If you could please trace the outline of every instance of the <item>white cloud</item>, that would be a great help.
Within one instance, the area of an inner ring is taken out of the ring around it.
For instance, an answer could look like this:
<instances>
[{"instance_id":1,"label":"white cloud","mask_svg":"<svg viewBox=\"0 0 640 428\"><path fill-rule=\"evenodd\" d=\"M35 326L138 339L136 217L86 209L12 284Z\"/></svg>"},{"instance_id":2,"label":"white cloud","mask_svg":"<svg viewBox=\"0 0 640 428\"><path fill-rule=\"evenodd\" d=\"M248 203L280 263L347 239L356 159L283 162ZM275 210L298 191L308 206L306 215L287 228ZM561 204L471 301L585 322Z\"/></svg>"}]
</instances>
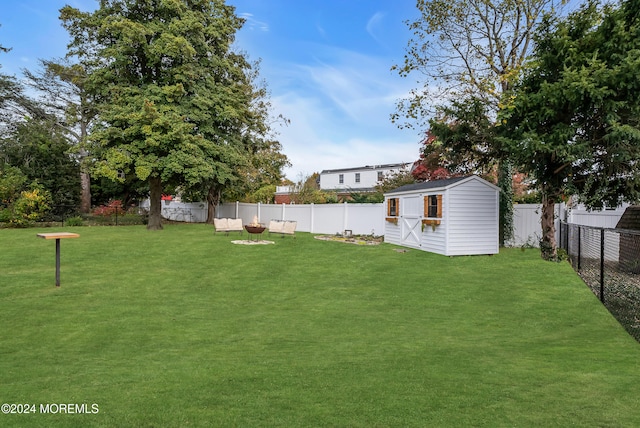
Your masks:
<instances>
[{"instance_id":1,"label":"white cloud","mask_svg":"<svg viewBox=\"0 0 640 428\"><path fill-rule=\"evenodd\" d=\"M273 97L272 101L275 110L291 120L291 124L280 130L279 141L293 166L284 172L292 180L298 179L301 174L306 176L324 169L331 169L400 162L412 162L418 158L419 145L417 136L410 132L398 130L388 119L393 103L383 102L386 95L382 94L375 99L371 97L352 101L351 110L360 105L364 113L355 117L345 115L343 111L327 108L317 93L294 91Z\"/></svg>"},{"instance_id":2,"label":"white cloud","mask_svg":"<svg viewBox=\"0 0 640 428\"><path fill-rule=\"evenodd\" d=\"M246 20L245 24L245 28L252 30L258 30L264 32L269 32L269 26L266 22L255 19L253 14L249 13L242 13L238 15Z\"/></svg>"},{"instance_id":3,"label":"white cloud","mask_svg":"<svg viewBox=\"0 0 640 428\"><path fill-rule=\"evenodd\" d=\"M375 40L379 42L380 41L379 37L376 33L382 22L385 16L385 14L381 12L377 12L369 19L366 26L366 30L371 37Z\"/></svg>"}]
</instances>

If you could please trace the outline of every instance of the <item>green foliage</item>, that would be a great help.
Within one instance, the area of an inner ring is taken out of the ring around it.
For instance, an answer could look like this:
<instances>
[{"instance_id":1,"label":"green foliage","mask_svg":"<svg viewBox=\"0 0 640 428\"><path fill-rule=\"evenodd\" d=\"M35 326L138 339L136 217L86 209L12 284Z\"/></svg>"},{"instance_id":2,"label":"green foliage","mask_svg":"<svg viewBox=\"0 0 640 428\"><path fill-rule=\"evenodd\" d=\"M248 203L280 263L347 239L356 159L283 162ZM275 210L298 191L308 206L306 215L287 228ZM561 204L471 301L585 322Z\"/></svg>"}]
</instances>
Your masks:
<instances>
[{"instance_id":1,"label":"green foliage","mask_svg":"<svg viewBox=\"0 0 640 428\"><path fill-rule=\"evenodd\" d=\"M640 198L640 165L635 160L640 159L640 87L635 69L640 63L637 53L640 48L640 24L637 15L626 13L636 3L624 2L619 8L608 6L600 8L595 4L587 5L564 20L549 20L538 35L534 60L521 83L514 89L511 105L502 113L507 137L506 146L512 155L544 188L544 194L558 198L565 194L575 194L589 207L616 206L623 200L634 202Z\"/></svg>"},{"instance_id":2,"label":"green foliage","mask_svg":"<svg viewBox=\"0 0 640 428\"><path fill-rule=\"evenodd\" d=\"M384 176L381 182L377 183L375 187L376 192L380 195L382 195L385 193L407 184L412 184L416 182L416 179L412 175L410 171L406 170L400 170L398 171L389 173Z\"/></svg>"},{"instance_id":3,"label":"green foliage","mask_svg":"<svg viewBox=\"0 0 640 428\"><path fill-rule=\"evenodd\" d=\"M6 206L10 204L18 197L20 192L24 187L25 182L27 181L27 177L22 172L19 168L6 165L0 169L0 204Z\"/></svg>"},{"instance_id":4,"label":"green foliage","mask_svg":"<svg viewBox=\"0 0 640 428\"><path fill-rule=\"evenodd\" d=\"M528 193L524 194L521 196L514 197L514 203L525 204L539 204L542 202L542 198L540 193L536 191L535 191Z\"/></svg>"},{"instance_id":5,"label":"green foliage","mask_svg":"<svg viewBox=\"0 0 640 428\"><path fill-rule=\"evenodd\" d=\"M463 0L417 0L418 18L408 24L414 36L409 40L403 64L392 67L402 76L408 77L413 73L420 76L420 87L412 90L408 98L400 100L397 104L397 112L392 115L392 120L402 127L413 127L428 128L427 123L437 108L443 106L443 100L462 100L477 99L495 115L503 91L507 90L515 80L530 50L533 30L545 12L553 11L555 0L512 1L508 0L481 0L470 2Z\"/></svg>"},{"instance_id":6,"label":"green foliage","mask_svg":"<svg viewBox=\"0 0 640 428\"><path fill-rule=\"evenodd\" d=\"M500 189L499 198L499 210L500 214L499 219L499 239L500 245L504 246L506 242L510 241L513 237L513 213L514 195L512 181L513 183L513 170L510 162L504 161L499 164L498 171L498 180L497 184Z\"/></svg>"},{"instance_id":7,"label":"green foliage","mask_svg":"<svg viewBox=\"0 0 640 428\"><path fill-rule=\"evenodd\" d=\"M243 202L252 202L273 203L276 189L276 185L272 184L267 184L254 192L247 197Z\"/></svg>"},{"instance_id":8,"label":"green foliage","mask_svg":"<svg viewBox=\"0 0 640 428\"><path fill-rule=\"evenodd\" d=\"M320 175L316 172L309 176L301 176L298 181L293 187L293 190L290 195L292 203L299 204L319 204L338 203L339 201L337 194L332 191L325 191L320 189L319 183Z\"/></svg>"},{"instance_id":9,"label":"green foliage","mask_svg":"<svg viewBox=\"0 0 640 428\"><path fill-rule=\"evenodd\" d=\"M19 196L11 206L11 214L8 222L9 226L18 227L24 227L33 226L35 222L41 220L48 212L51 208L51 194L41 186L37 185L32 185L30 190L22 191Z\"/></svg>"},{"instance_id":10,"label":"green foliage","mask_svg":"<svg viewBox=\"0 0 640 428\"><path fill-rule=\"evenodd\" d=\"M24 69L25 85L35 91L38 104L52 116L52 126L68 138L72 155L78 160L83 188L80 206L82 212L88 212L91 206L91 178L89 174L90 165L99 152L99 147L90 144L87 137L98 114L97 101L87 89L86 85L90 69L84 64L73 63L68 58L57 60L40 60L40 69L34 72Z\"/></svg>"},{"instance_id":11,"label":"green foliage","mask_svg":"<svg viewBox=\"0 0 640 428\"><path fill-rule=\"evenodd\" d=\"M80 199L80 171L78 163L70 156L69 151L70 147L68 139L47 119L31 119L15 124L6 136L0 140L0 154L3 158L5 165L19 169L22 175L26 178L25 182L32 182L36 181L52 196L51 205L58 205L77 206Z\"/></svg>"},{"instance_id":12,"label":"green foliage","mask_svg":"<svg viewBox=\"0 0 640 428\"><path fill-rule=\"evenodd\" d=\"M82 217L78 216L74 217L72 217L66 220L66 226L71 227L78 226L82 226L84 225L84 221Z\"/></svg>"},{"instance_id":13,"label":"green foliage","mask_svg":"<svg viewBox=\"0 0 640 428\"><path fill-rule=\"evenodd\" d=\"M351 203L380 203L384 201L384 195L378 192L370 193L360 193L354 192L349 194L350 198L345 201Z\"/></svg>"},{"instance_id":14,"label":"green foliage","mask_svg":"<svg viewBox=\"0 0 640 428\"><path fill-rule=\"evenodd\" d=\"M130 0L103 1L94 13L84 13L67 6L60 11L63 24L72 37L69 54L78 56L92 71L86 85L101 101L101 120L90 138L104 149L94 171L99 175L121 181L129 175L148 182L151 200L149 228L160 228L160 198L164 187L182 187L186 192L219 193L221 189L238 180L238 167L248 164L247 148L266 127L266 119L254 102L259 95L252 86L252 67L243 55L231 50L237 32L245 21L234 14L234 8L225 4L222 0L141 2Z\"/></svg>"},{"instance_id":15,"label":"green foliage","mask_svg":"<svg viewBox=\"0 0 640 428\"><path fill-rule=\"evenodd\" d=\"M627 1L616 7L609 5L600 8L596 3L590 3L564 19L547 19L536 36L536 47L531 63L522 79L505 100L500 116L503 148L517 164L520 170L529 174L539 186L548 215L543 217L543 258L552 258L555 246L552 206L566 195L575 195L590 208L601 208L604 204L615 207L623 200L634 202L640 199L640 122L640 84L637 78L637 70L640 65L640 22L637 13L629 11L637 9L637 1Z\"/></svg>"},{"instance_id":16,"label":"green foliage","mask_svg":"<svg viewBox=\"0 0 640 428\"><path fill-rule=\"evenodd\" d=\"M397 111L391 119L401 127L418 127L430 130L439 143L423 145L422 159L430 164L430 170L451 174L477 174L484 175L497 166L499 170L506 167L501 164L509 160L496 143L495 121L502 94L510 88L517 79L530 49L535 27L540 21L545 12L553 13L555 0L514 1L484 0L473 2L461 0L418 0L419 17L409 25L414 37L409 41L403 65L393 67L402 76L408 77L413 73L421 75L420 87L411 91L410 96L397 102ZM503 192L500 214L500 241L502 245L511 236L512 210L509 197L512 193L510 177L504 176L500 183Z\"/></svg>"}]
</instances>

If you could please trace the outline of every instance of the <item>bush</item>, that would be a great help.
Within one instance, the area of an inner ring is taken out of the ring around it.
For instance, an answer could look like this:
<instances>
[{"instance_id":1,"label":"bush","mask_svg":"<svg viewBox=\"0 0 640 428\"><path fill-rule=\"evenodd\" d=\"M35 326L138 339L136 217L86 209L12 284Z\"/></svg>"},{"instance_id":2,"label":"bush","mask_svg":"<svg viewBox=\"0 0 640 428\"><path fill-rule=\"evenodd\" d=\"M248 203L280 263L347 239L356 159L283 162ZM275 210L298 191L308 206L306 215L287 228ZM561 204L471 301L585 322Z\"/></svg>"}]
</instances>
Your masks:
<instances>
[{"instance_id":1,"label":"bush","mask_svg":"<svg viewBox=\"0 0 640 428\"><path fill-rule=\"evenodd\" d=\"M69 226L82 226L84 225L84 221L82 217L81 217L75 216L77 217L72 217L66 220L66 225Z\"/></svg>"},{"instance_id":2,"label":"bush","mask_svg":"<svg viewBox=\"0 0 640 428\"><path fill-rule=\"evenodd\" d=\"M12 212L10 209L6 208L4 209L0 209L0 223L8 223L12 217Z\"/></svg>"},{"instance_id":3,"label":"bush","mask_svg":"<svg viewBox=\"0 0 640 428\"><path fill-rule=\"evenodd\" d=\"M12 206L12 212L9 219L10 225L16 227L26 227L32 225L37 221L43 218L46 213L50 210L51 198L50 193L39 186L33 186L31 190L22 191L17 199Z\"/></svg>"},{"instance_id":4,"label":"bush","mask_svg":"<svg viewBox=\"0 0 640 428\"><path fill-rule=\"evenodd\" d=\"M118 200L112 200L106 205L101 205L93 210L93 214L97 216L107 217L116 214L124 214L124 210L122 206L122 201Z\"/></svg>"}]
</instances>

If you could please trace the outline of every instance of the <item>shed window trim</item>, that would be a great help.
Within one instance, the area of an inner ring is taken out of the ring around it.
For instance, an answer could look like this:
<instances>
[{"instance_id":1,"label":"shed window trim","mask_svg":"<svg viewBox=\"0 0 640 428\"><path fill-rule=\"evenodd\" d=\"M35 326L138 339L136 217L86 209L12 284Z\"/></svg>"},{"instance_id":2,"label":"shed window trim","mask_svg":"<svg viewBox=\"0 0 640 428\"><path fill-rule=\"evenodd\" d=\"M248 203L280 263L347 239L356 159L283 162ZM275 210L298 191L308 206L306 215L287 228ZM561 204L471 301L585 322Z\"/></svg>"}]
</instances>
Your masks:
<instances>
[{"instance_id":1,"label":"shed window trim","mask_svg":"<svg viewBox=\"0 0 640 428\"><path fill-rule=\"evenodd\" d=\"M397 217L399 216L400 208L400 199L398 198L389 198L387 202L387 216L392 217Z\"/></svg>"},{"instance_id":2,"label":"shed window trim","mask_svg":"<svg viewBox=\"0 0 640 428\"><path fill-rule=\"evenodd\" d=\"M424 217L430 219L442 219L442 194L438 194L436 195L428 195L424 197Z\"/></svg>"}]
</instances>

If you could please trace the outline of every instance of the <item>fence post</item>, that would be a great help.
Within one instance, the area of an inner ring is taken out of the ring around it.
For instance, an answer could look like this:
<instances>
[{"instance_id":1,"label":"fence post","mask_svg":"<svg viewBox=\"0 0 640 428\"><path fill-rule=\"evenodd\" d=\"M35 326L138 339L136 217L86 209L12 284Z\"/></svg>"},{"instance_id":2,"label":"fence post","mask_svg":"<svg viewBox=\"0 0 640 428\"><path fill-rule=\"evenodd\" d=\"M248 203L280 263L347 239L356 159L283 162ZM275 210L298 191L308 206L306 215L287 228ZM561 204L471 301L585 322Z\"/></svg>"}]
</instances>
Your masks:
<instances>
[{"instance_id":1,"label":"fence post","mask_svg":"<svg viewBox=\"0 0 640 428\"><path fill-rule=\"evenodd\" d=\"M344 202L343 204L344 208L343 215L343 233L346 233L344 232L348 227L348 206L347 202Z\"/></svg>"},{"instance_id":2,"label":"fence post","mask_svg":"<svg viewBox=\"0 0 640 428\"><path fill-rule=\"evenodd\" d=\"M601 237L600 242L601 240L600 255L600 299L603 305L605 301L604 292L604 258L605 252L604 250L605 232L604 228L601 228Z\"/></svg>"},{"instance_id":3,"label":"fence post","mask_svg":"<svg viewBox=\"0 0 640 428\"><path fill-rule=\"evenodd\" d=\"M581 267L581 228L578 224L577 228L578 236L578 252L577 259L578 257L577 266L577 270L580 271Z\"/></svg>"}]
</instances>

